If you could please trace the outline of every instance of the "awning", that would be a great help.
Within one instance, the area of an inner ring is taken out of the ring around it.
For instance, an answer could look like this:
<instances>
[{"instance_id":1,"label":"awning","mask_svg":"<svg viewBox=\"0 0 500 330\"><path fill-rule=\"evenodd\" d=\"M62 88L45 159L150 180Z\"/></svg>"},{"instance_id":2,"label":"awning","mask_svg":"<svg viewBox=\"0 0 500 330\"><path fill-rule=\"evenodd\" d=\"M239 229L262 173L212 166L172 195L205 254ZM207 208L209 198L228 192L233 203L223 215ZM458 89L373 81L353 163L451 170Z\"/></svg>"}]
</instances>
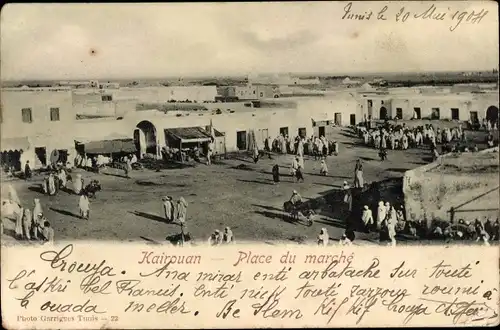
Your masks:
<instances>
[{"instance_id":1,"label":"awning","mask_svg":"<svg viewBox=\"0 0 500 330\"><path fill-rule=\"evenodd\" d=\"M175 128L165 129L165 133L170 136L176 139L181 141L182 143L199 142L207 142L211 140L211 136L208 131L201 127L187 127L183 128ZM216 137L220 137L224 136L223 134L214 129L215 135Z\"/></svg>"},{"instance_id":2,"label":"awning","mask_svg":"<svg viewBox=\"0 0 500 330\"><path fill-rule=\"evenodd\" d=\"M96 137L88 137L90 136L84 137L77 137L73 139L79 144L85 144L91 142L101 141L114 140L129 140L132 138L129 136L116 133L110 133L112 134L98 136Z\"/></svg>"},{"instance_id":3,"label":"awning","mask_svg":"<svg viewBox=\"0 0 500 330\"><path fill-rule=\"evenodd\" d=\"M23 151L28 149L30 145L29 139L26 137L21 137L17 138L9 138L1 139L0 145L2 153L4 151L14 151L19 150L17 151L23 150Z\"/></svg>"},{"instance_id":4,"label":"awning","mask_svg":"<svg viewBox=\"0 0 500 330\"><path fill-rule=\"evenodd\" d=\"M92 154L105 154L118 153L122 152L125 153L133 153L137 151L136 146L133 139L119 139L117 140L109 140L93 141L83 144L83 148L85 153Z\"/></svg>"}]
</instances>

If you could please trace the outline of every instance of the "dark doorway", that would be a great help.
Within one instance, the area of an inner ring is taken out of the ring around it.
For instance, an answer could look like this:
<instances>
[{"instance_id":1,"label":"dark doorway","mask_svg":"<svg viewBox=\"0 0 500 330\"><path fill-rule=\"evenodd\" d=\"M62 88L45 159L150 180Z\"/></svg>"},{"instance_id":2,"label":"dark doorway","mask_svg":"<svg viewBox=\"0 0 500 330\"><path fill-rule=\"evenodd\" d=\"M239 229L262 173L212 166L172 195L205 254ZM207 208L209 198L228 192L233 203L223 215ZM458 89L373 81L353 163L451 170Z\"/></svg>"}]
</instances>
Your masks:
<instances>
[{"instance_id":1,"label":"dark doorway","mask_svg":"<svg viewBox=\"0 0 500 330\"><path fill-rule=\"evenodd\" d=\"M306 128L300 128L299 127L298 132L299 137L305 138L307 136L306 133Z\"/></svg>"},{"instance_id":2,"label":"dark doorway","mask_svg":"<svg viewBox=\"0 0 500 330\"><path fill-rule=\"evenodd\" d=\"M398 119L402 120L403 118L403 112L402 108L396 108L396 113L397 119Z\"/></svg>"},{"instance_id":3,"label":"dark doorway","mask_svg":"<svg viewBox=\"0 0 500 330\"><path fill-rule=\"evenodd\" d=\"M350 125L355 126L356 124L356 115L354 114L350 114Z\"/></svg>"},{"instance_id":4,"label":"dark doorway","mask_svg":"<svg viewBox=\"0 0 500 330\"><path fill-rule=\"evenodd\" d=\"M35 154L37 158L35 160L35 166L39 165L40 166L46 166L47 162L46 148L44 147L35 147Z\"/></svg>"},{"instance_id":5,"label":"dark doorway","mask_svg":"<svg viewBox=\"0 0 500 330\"><path fill-rule=\"evenodd\" d=\"M381 107L379 113L379 119L383 119L383 120L387 119L388 112L386 108L385 107Z\"/></svg>"},{"instance_id":6,"label":"dark doorway","mask_svg":"<svg viewBox=\"0 0 500 330\"><path fill-rule=\"evenodd\" d=\"M319 136L322 137L320 136L325 136L325 126L321 126L318 128L319 132Z\"/></svg>"},{"instance_id":7,"label":"dark doorway","mask_svg":"<svg viewBox=\"0 0 500 330\"><path fill-rule=\"evenodd\" d=\"M492 125L498 121L499 115L499 109L495 106L489 106L486 112L486 118Z\"/></svg>"},{"instance_id":8,"label":"dark doorway","mask_svg":"<svg viewBox=\"0 0 500 330\"><path fill-rule=\"evenodd\" d=\"M280 130L280 134L284 136L287 136L288 134L288 127L281 127Z\"/></svg>"},{"instance_id":9,"label":"dark doorway","mask_svg":"<svg viewBox=\"0 0 500 330\"><path fill-rule=\"evenodd\" d=\"M341 113L335 113L334 116L334 121L335 125L340 126L342 125L342 118Z\"/></svg>"},{"instance_id":10,"label":"dark doorway","mask_svg":"<svg viewBox=\"0 0 500 330\"><path fill-rule=\"evenodd\" d=\"M237 146L238 150L246 150L247 148L247 132L245 131L237 131Z\"/></svg>"},{"instance_id":11,"label":"dark doorway","mask_svg":"<svg viewBox=\"0 0 500 330\"><path fill-rule=\"evenodd\" d=\"M454 120L459 120L459 109L457 108L451 108L451 119Z\"/></svg>"},{"instance_id":12,"label":"dark doorway","mask_svg":"<svg viewBox=\"0 0 500 330\"><path fill-rule=\"evenodd\" d=\"M417 107L415 107L414 110L414 119L421 119L421 108Z\"/></svg>"},{"instance_id":13,"label":"dark doorway","mask_svg":"<svg viewBox=\"0 0 500 330\"><path fill-rule=\"evenodd\" d=\"M134 139L138 150L141 157L145 154L152 154L157 155L157 134L155 126L149 121L142 121L135 127L137 128L134 132Z\"/></svg>"},{"instance_id":14,"label":"dark doorway","mask_svg":"<svg viewBox=\"0 0 500 330\"><path fill-rule=\"evenodd\" d=\"M60 149L58 150L59 156L59 160L57 161L63 163L61 164L66 164L68 159L68 150L66 149Z\"/></svg>"},{"instance_id":15,"label":"dark doorway","mask_svg":"<svg viewBox=\"0 0 500 330\"><path fill-rule=\"evenodd\" d=\"M476 111L470 111L470 119L473 124L474 122L474 124L479 122L478 116L478 112Z\"/></svg>"},{"instance_id":16,"label":"dark doorway","mask_svg":"<svg viewBox=\"0 0 500 330\"><path fill-rule=\"evenodd\" d=\"M436 120L440 119L440 109L438 108L432 108L431 117L431 119Z\"/></svg>"},{"instance_id":17,"label":"dark doorway","mask_svg":"<svg viewBox=\"0 0 500 330\"><path fill-rule=\"evenodd\" d=\"M2 152L1 161L1 163L2 167L6 167L11 168L12 166L14 170L17 171L21 170L21 164L20 160L21 152L17 150L8 150L10 151L6 151Z\"/></svg>"}]
</instances>

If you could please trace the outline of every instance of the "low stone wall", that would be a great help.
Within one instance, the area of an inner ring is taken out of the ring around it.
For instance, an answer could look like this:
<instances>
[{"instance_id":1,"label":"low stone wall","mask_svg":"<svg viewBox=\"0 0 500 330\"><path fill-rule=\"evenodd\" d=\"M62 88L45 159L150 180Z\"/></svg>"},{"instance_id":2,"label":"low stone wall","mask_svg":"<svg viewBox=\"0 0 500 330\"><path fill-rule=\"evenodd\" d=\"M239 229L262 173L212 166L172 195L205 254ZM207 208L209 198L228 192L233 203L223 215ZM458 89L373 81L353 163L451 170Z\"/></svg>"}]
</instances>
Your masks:
<instances>
[{"instance_id":1,"label":"low stone wall","mask_svg":"<svg viewBox=\"0 0 500 330\"><path fill-rule=\"evenodd\" d=\"M427 219L429 224L432 219L450 220L450 209L458 207L465 203L463 208L469 211L462 210L459 217L465 219L489 216L498 216L498 199L499 194L498 171L498 148L484 150L479 154L468 154L461 158L451 154L442 155L436 162L406 172L403 179L403 187L404 201L407 219ZM492 157L487 154L491 153Z\"/></svg>"}]
</instances>

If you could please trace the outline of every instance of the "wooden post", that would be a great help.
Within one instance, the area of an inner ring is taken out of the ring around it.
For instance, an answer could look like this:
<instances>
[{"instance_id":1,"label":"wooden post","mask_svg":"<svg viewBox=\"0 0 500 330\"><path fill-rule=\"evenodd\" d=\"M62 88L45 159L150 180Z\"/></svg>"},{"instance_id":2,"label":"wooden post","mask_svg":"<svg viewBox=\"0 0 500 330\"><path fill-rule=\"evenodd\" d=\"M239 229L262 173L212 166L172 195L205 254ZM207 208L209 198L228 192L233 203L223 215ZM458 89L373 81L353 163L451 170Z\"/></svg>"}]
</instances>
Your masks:
<instances>
[{"instance_id":1,"label":"wooden post","mask_svg":"<svg viewBox=\"0 0 500 330\"><path fill-rule=\"evenodd\" d=\"M180 141L179 154L181 162L182 164L184 161L182 154L182 138Z\"/></svg>"}]
</instances>

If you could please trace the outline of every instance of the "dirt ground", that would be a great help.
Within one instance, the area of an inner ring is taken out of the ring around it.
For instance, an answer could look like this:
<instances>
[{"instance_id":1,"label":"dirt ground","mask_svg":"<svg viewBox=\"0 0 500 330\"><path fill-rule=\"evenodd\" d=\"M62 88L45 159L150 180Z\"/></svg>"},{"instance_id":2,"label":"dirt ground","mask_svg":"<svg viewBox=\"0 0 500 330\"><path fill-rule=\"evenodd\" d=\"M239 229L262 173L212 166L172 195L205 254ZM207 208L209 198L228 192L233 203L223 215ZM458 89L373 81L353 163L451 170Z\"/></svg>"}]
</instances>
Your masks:
<instances>
[{"instance_id":1,"label":"dirt ground","mask_svg":"<svg viewBox=\"0 0 500 330\"><path fill-rule=\"evenodd\" d=\"M330 174L325 177L319 175L320 162L310 158L305 160L305 183L297 183L288 175L292 155L274 155L272 160L265 157L256 164L249 158L242 155L240 159L225 160L211 166L201 164L188 168L157 171L147 170L132 171L130 179L124 178L121 171L106 168L101 175L80 170L86 183L91 179L99 179L103 188L91 202L91 220L80 219L78 215L78 196L61 191L55 196L47 196L41 193L40 184L43 178L39 175L28 182L19 180L10 182L16 187L23 206L33 207L33 198L39 198L45 214L55 231L55 239L60 241L69 239L133 241L164 243L166 237L181 232L178 225L164 223L161 196L172 195L176 201L181 195L188 202L187 215L187 225L195 241L206 241L213 230L231 227L237 241L253 241L266 242L306 240L314 241L322 227L327 228L331 239L339 239L344 230L343 219L334 219L323 216L310 227L297 223L291 223L283 220L282 203L289 199L295 188L305 199L317 197L333 189L340 189L344 179L353 184L354 165L357 158L363 159L365 182L370 182L402 176L405 171L424 164L431 153L427 150L389 151L389 158L384 163L379 160L377 150L360 145L360 140L339 128L335 135L340 144L340 155L327 158ZM274 185L272 181L271 168L276 163L280 165L281 183ZM4 239L12 239L13 222L5 219ZM358 234L360 241L373 239L373 235ZM245 169L236 168L243 163Z\"/></svg>"}]
</instances>

